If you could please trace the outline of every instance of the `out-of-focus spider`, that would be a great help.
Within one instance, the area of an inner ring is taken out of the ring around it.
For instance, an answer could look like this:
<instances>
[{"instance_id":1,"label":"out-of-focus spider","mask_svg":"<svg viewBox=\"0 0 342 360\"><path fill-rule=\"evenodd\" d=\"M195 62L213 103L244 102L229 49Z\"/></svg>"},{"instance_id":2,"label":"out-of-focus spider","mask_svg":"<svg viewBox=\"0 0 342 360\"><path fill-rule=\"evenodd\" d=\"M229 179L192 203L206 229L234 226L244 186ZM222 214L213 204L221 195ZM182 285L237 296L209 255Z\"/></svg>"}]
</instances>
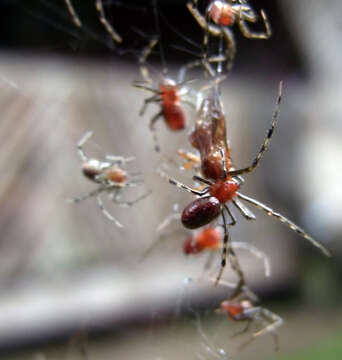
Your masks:
<instances>
[{"instance_id":1,"label":"out-of-focus spider","mask_svg":"<svg viewBox=\"0 0 342 360\"><path fill-rule=\"evenodd\" d=\"M195 232L188 237L186 239L183 244L183 250L186 255L197 254L205 251L209 251L212 255L212 253L222 249L223 230L221 226L207 226L200 230ZM261 251L254 246L248 243L244 242L240 242L232 241L231 245L234 250L240 249L249 251L252 255L263 261L265 277L269 277L271 273L271 268L269 260L266 254ZM208 268L209 266L209 260L208 262Z\"/></svg>"},{"instance_id":2,"label":"out-of-focus spider","mask_svg":"<svg viewBox=\"0 0 342 360\"><path fill-rule=\"evenodd\" d=\"M257 329L248 340L241 344L240 349L250 344L256 338L270 333L274 338L276 352L279 348L279 340L276 331L283 323L282 318L278 315L263 307L255 306L255 304L258 300L257 296L245 287L241 293L234 297L223 301L220 305L220 308L215 311L218 313L225 313L234 321L246 322L246 326L242 330L232 336L242 335L247 332L253 323ZM225 285L231 287L231 284L220 281L220 285Z\"/></svg>"},{"instance_id":3,"label":"out-of-focus spider","mask_svg":"<svg viewBox=\"0 0 342 360\"><path fill-rule=\"evenodd\" d=\"M122 207L129 207L148 196L150 192L146 193L132 201L124 201L120 200L122 189L128 187L134 187L143 184L143 180L138 176L141 174L129 174L121 168L128 163L135 160L134 156L126 158L120 156L108 155L105 156L105 160L101 161L97 159L87 157L82 148L92 135L92 131L88 131L77 144L78 153L82 162L82 171L85 177L99 185L96 189L81 197L78 197L71 199L72 202L77 203L91 197L96 197L98 206L106 217L110 220L114 222L116 226L123 227L123 225L112 215L106 210L102 201L101 196L102 193L107 193L112 202Z\"/></svg>"},{"instance_id":4,"label":"out-of-focus spider","mask_svg":"<svg viewBox=\"0 0 342 360\"><path fill-rule=\"evenodd\" d=\"M159 84L155 86L147 66L146 63L148 57L158 42L158 38L152 38L147 47L143 49L142 53L139 59L140 67L140 71L144 81L136 81L132 84L136 87L144 89L154 94L150 97L146 98L139 114L140 116L144 115L148 105L152 103L156 103L161 105L160 111L151 118L149 125L149 127L152 132L156 151L160 151L160 148L155 131L155 124L159 118L164 118L165 122L170 130L175 131L183 130L186 126L186 116L183 108L182 103L186 103L193 107L196 107L190 100L184 97L190 91L185 85L184 78L185 72L183 68L179 71L178 80L176 81L169 77L164 76L168 70L164 69L162 78L159 80Z\"/></svg>"},{"instance_id":5,"label":"out-of-focus spider","mask_svg":"<svg viewBox=\"0 0 342 360\"><path fill-rule=\"evenodd\" d=\"M237 23L243 36L250 39L268 39L271 35L271 28L266 16L265 12L261 9L261 15L265 28L264 32L258 33L253 31L248 28L247 22L254 23L258 20L258 16L251 7L245 0L233 0L229 1L223 0L217 0L211 1L203 16L197 8L197 0L192 0L187 3L187 7L196 21L202 28L205 32L203 40L205 48L207 47L208 41L208 34L214 37L224 38L227 44L229 56L229 60L227 66L229 72L236 52L236 47L233 34L229 28ZM211 20L214 24L209 23Z\"/></svg>"},{"instance_id":6,"label":"out-of-focus spider","mask_svg":"<svg viewBox=\"0 0 342 360\"><path fill-rule=\"evenodd\" d=\"M122 43L122 41L123 41L121 37L115 30L111 25L107 19L105 14L102 0L94 0L95 2L95 7L98 13L98 16L100 21L113 40L114 41L118 43ZM81 26L82 28L82 23L79 17L74 8L71 0L65 0L66 5L69 12L75 25L80 28Z\"/></svg>"}]
</instances>

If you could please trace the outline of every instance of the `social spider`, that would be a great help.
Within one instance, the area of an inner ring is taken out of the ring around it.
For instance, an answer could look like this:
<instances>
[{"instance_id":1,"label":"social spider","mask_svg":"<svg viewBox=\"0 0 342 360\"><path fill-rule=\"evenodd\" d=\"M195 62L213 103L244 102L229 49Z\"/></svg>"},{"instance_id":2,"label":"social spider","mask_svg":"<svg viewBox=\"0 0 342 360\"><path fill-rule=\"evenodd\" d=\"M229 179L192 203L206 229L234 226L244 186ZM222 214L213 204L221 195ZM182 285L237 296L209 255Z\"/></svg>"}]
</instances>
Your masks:
<instances>
[{"instance_id":1,"label":"social spider","mask_svg":"<svg viewBox=\"0 0 342 360\"><path fill-rule=\"evenodd\" d=\"M195 229L208 224L221 214L225 231L223 243L221 266L216 282L221 278L226 262L227 253L231 252L228 229L224 213L225 210L231 219L230 226L236 225L236 221L227 204L231 201L244 217L248 220L254 220L255 216L237 200L241 199L264 211L268 216L272 216L284 223L292 230L309 241L326 255L330 255L327 249L294 223L264 204L242 194L238 191L243 183L242 174L251 172L257 167L268 147L277 122L282 94L282 83L280 83L276 105L273 115L272 123L262 146L256 157L248 167L236 170L232 168L230 150L226 138L225 119L217 88L208 96L204 98L197 118L195 129L190 138L193 146L200 151L202 177L194 176L193 180L203 183L207 186L201 191L185 185L161 172L160 175L167 178L170 183L199 197L184 208L181 218L183 224L186 228ZM243 277L240 282L243 283Z\"/></svg>"},{"instance_id":2,"label":"social spider","mask_svg":"<svg viewBox=\"0 0 342 360\"><path fill-rule=\"evenodd\" d=\"M236 47L233 34L229 28L230 27L237 23L243 36L250 39L268 39L271 35L271 29L265 13L262 9L261 15L265 28L265 32L258 33L253 31L248 28L247 22L254 23L257 21L258 17L246 0L231 0L233 1L219 0L211 1L205 12L204 17L197 8L197 0L187 2L187 8L200 26L205 32L203 40L204 46L207 47L208 43L208 34L214 37L223 38L227 43L229 58L227 65L227 71L230 71L236 52ZM215 24L209 24L210 20Z\"/></svg>"},{"instance_id":3,"label":"social spider","mask_svg":"<svg viewBox=\"0 0 342 360\"><path fill-rule=\"evenodd\" d=\"M141 174L129 174L121 167L134 160L134 157L125 158L120 156L106 155L104 161L92 158L88 158L83 151L83 147L92 135L92 131L88 131L77 144L78 153L82 162L82 171L85 177L99 185L96 189L81 197L71 199L72 202L77 203L91 197L96 197L98 206L106 217L110 220L114 222L116 226L123 227L123 225L112 215L106 210L102 201L101 196L102 193L108 193L110 199L116 204L121 207L129 207L148 196L150 192L146 193L132 201L122 201L119 199L123 188L130 187L134 187L143 184L143 180L138 176Z\"/></svg>"},{"instance_id":4,"label":"social spider","mask_svg":"<svg viewBox=\"0 0 342 360\"><path fill-rule=\"evenodd\" d=\"M242 335L247 332L253 323L257 328L257 332L256 330L249 339L240 345L240 348L247 346L256 338L270 333L274 338L276 352L279 348L279 340L276 331L283 323L282 318L278 315L263 307L254 305L258 300L257 296L247 288L244 288L242 292L236 296L228 299L221 302L220 308L215 311L218 313L226 313L233 321L246 322L246 326L240 331L232 336ZM230 283L220 282L220 284L231 287Z\"/></svg>"},{"instance_id":5,"label":"social spider","mask_svg":"<svg viewBox=\"0 0 342 360\"><path fill-rule=\"evenodd\" d=\"M161 105L160 111L152 117L149 123L149 127L152 132L156 151L160 151L160 148L155 131L155 124L159 118L164 118L169 130L176 131L183 130L186 126L186 116L183 108L182 103L186 103L194 107L196 106L189 100L184 97L190 91L185 85L184 78L185 72L183 68L179 71L178 81L177 81L165 76L166 70L165 68L163 72L164 74L159 82L158 86L155 86L147 66L146 65L146 61L152 50L158 42L158 38L152 38L147 47L143 50L139 60L140 66L140 70L144 80L142 81L135 81L133 85L136 87L141 88L153 93L151 97L146 98L139 114L141 117L145 113L147 106L152 103L156 103Z\"/></svg>"}]
</instances>

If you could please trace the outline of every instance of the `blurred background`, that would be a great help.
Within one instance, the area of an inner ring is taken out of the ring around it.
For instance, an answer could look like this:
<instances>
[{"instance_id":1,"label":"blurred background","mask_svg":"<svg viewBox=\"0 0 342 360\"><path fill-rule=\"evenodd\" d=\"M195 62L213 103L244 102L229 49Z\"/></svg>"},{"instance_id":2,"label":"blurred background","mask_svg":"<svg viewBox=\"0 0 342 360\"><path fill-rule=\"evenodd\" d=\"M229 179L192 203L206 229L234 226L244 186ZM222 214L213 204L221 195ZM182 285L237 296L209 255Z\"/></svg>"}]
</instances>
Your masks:
<instances>
[{"instance_id":1,"label":"blurred background","mask_svg":"<svg viewBox=\"0 0 342 360\"><path fill-rule=\"evenodd\" d=\"M232 154L236 167L245 166L255 155L269 126L280 80L284 80L284 94L279 122L270 148L257 170L248 176L242 192L264 202L303 227L331 251L333 258L327 258L284 225L256 210L257 222L248 223L238 215L238 224L231 231L233 241L248 241L268 255L272 266L272 275L265 279L261 262L245 252L239 252L248 283L261 299L261 305L280 315L285 323L279 330L280 352L274 353L273 338L268 335L258 339L241 352L237 347L249 336L231 337L244 326L213 312L232 290L223 286L214 288L204 273L205 256L184 256L181 243L189 235L178 222L173 222L161 234L156 231L159 224L172 213L175 203L182 209L193 197L173 187L155 173L160 166L169 174L190 185L192 173L179 170L173 163L178 148L190 149L187 139L194 120L194 112L188 107L189 127L181 133L170 133L161 119L156 126L162 153L156 154L148 121L159 110L157 105L150 105L144 117L138 117L143 101L151 93L132 87L133 80L141 80L137 56L157 29L150 1L104 1L106 15L124 41L122 45L115 45L99 21L93 0L74 0L73 5L83 23L82 29L75 26L63 0L43 0L31 2L8 0L0 3L0 135L1 139L0 226L0 358L46 360L67 359L251 359L340 359L342 354L341 261L342 205L341 86L341 1L332 0L327 4L317 0L287 1L249 1L256 10L265 9L274 33L269 41L248 40L242 37L236 27L237 55L232 73L223 85L222 93ZM87 193L97 187L82 176L76 144L87 130L95 132L85 146L87 155L101 160L107 154L137 157L128 170L144 174L144 186L123 190L122 198L130 200L150 190L153 194L130 209L119 208L103 197L107 208L124 226L121 230L104 217L93 198L71 205L67 200ZM176 77L181 66L195 58L190 52L201 53L187 38L200 45L203 33L186 9L185 1L159 0L161 41L169 75ZM162 72L161 54L157 52L150 57L150 73L157 84ZM234 274L227 268L223 278L234 281ZM211 273L216 274L220 260L216 256ZM188 85L195 91L199 85L195 82ZM157 245L145 256L146 251L157 241ZM188 76L193 79L199 74L194 71Z\"/></svg>"}]
</instances>

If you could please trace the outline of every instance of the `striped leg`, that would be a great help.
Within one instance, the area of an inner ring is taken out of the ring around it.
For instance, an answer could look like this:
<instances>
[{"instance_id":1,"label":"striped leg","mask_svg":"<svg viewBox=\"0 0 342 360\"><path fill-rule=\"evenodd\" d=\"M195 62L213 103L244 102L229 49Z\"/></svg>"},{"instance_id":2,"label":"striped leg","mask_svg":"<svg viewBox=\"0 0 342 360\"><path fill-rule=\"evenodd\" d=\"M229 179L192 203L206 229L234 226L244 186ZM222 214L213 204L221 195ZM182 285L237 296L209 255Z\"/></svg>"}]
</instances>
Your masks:
<instances>
[{"instance_id":1,"label":"striped leg","mask_svg":"<svg viewBox=\"0 0 342 360\"><path fill-rule=\"evenodd\" d=\"M277 98L276 105L275 109L273 113L271 126L268 131L265 139L263 144L260 149L257 155L251 164L251 165L245 168L240 169L231 171L229 171L227 175L231 176L235 176L250 172L254 170L258 165L264 154L268 148L271 139L279 116L280 109L280 105L282 98L282 89L283 85L282 80L279 84L278 96Z\"/></svg>"},{"instance_id":2,"label":"striped leg","mask_svg":"<svg viewBox=\"0 0 342 360\"><path fill-rule=\"evenodd\" d=\"M224 235L222 251L221 263L221 267L219 272L216 278L215 287L219 282L224 270L226 264L227 254L233 270L237 275L239 280L233 293L231 297L233 298L239 294L245 285L245 279L244 274L241 268L235 251L232 247L230 238L228 230L228 225L223 211L222 215L224 230Z\"/></svg>"},{"instance_id":3,"label":"striped leg","mask_svg":"<svg viewBox=\"0 0 342 360\"><path fill-rule=\"evenodd\" d=\"M326 256L331 256L329 251L322 245L317 241L315 240L302 229L297 225L282 215L276 212L272 209L260 202L256 200L246 196L240 193L237 193L237 195L240 199L244 200L253 205L257 208L264 211L268 216L272 216L276 218L280 221L284 223L292 230L310 242L316 247L322 251Z\"/></svg>"},{"instance_id":4,"label":"striped leg","mask_svg":"<svg viewBox=\"0 0 342 360\"><path fill-rule=\"evenodd\" d=\"M252 211L247 208L244 204L237 199L233 199L232 202L235 206L245 218L245 219L250 220L256 220L256 218Z\"/></svg>"},{"instance_id":5,"label":"striped leg","mask_svg":"<svg viewBox=\"0 0 342 360\"><path fill-rule=\"evenodd\" d=\"M202 196L208 193L209 189L210 188L205 188L204 190L200 191L194 189L180 182L175 179L170 177L165 173L159 169L157 171L160 177L167 179L169 183L178 187L179 188L198 196Z\"/></svg>"}]
</instances>

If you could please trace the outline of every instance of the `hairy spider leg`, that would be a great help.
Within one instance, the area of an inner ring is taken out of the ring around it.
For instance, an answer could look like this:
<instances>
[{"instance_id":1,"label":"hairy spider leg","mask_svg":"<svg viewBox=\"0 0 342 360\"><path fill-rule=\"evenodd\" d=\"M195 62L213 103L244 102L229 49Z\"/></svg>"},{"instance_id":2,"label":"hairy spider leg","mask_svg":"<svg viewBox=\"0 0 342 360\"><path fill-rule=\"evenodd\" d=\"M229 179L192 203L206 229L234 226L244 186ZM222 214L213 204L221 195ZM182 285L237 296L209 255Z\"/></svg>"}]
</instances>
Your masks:
<instances>
[{"instance_id":1,"label":"hairy spider leg","mask_svg":"<svg viewBox=\"0 0 342 360\"><path fill-rule=\"evenodd\" d=\"M310 242L314 246L321 250L323 254L327 256L331 256L330 252L326 248L304 231L304 230L284 216L274 211L274 210L262 203L238 192L237 193L237 197L251 204L257 208L264 211L268 216L272 216L276 218L280 221L288 226L292 230Z\"/></svg>"}]
</instances>

